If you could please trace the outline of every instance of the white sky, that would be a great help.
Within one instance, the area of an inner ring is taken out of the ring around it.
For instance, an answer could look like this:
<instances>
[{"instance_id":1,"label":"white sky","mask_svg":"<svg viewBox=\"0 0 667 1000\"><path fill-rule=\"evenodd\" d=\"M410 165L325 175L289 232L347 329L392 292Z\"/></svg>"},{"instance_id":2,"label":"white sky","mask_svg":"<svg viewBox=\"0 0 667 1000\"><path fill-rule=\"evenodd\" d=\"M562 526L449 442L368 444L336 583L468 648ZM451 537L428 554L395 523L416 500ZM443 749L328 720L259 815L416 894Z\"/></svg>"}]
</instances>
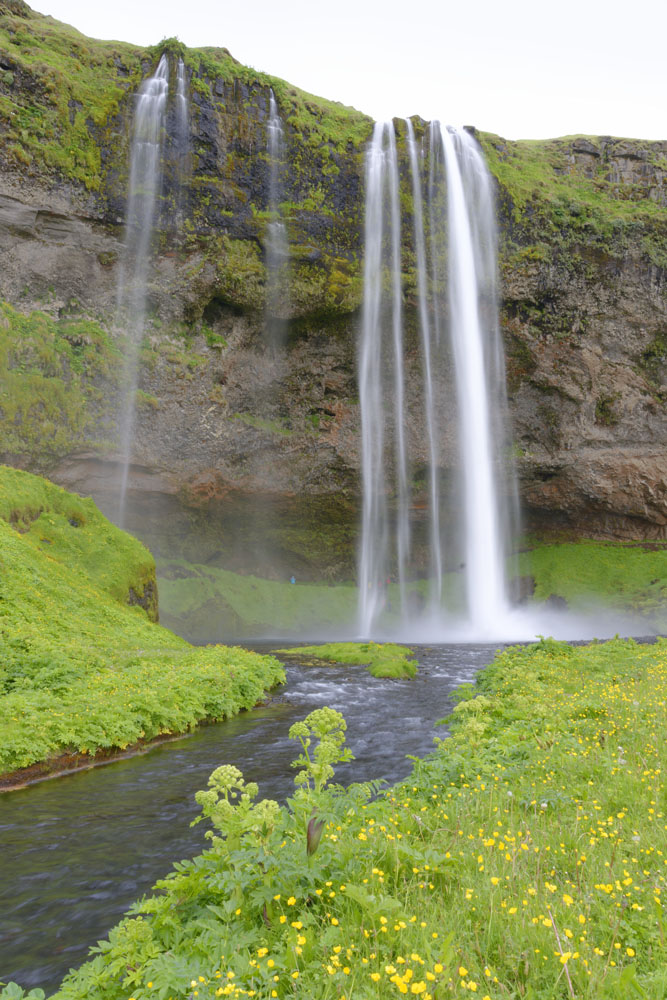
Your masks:
<instances>
[{"instance_id":1,"label":"white sky","mask_svg":"<svg viewBox=\"0 0 667 1000\"><path fill-rule=\"evenodd\" d=\"M468 124L512 138L543 138L576 133L606 134L651 139L667 139L667 0L401 0L188 0L28 0L34 8L71 24L89 36L149 45L175 35L188 46L226 46L240 62L280 77L312 93L353 106L377 119L417 114L455 124Z\"/></svg>"}]
</instances>

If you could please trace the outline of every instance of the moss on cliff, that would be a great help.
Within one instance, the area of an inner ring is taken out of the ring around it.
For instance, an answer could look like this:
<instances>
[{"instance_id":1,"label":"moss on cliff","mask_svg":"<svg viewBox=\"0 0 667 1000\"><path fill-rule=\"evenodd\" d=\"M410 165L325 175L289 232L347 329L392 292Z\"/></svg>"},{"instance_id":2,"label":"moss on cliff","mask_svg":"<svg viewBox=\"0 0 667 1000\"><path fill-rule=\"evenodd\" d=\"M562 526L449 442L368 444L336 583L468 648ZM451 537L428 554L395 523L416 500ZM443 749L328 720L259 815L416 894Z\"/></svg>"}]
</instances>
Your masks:
<instances>
[{"instance_id":1,"label":"moss on cliff","mask_svg":"<svg viewBox=\"0 0 667 1000\"><path fill-rule=\"evenodd\" d=\"M117 386L120 354L107 333L95 321L79 318L54 319L41 311L24 315L6 303L0 303L0 437L4 458L29 455L36 467L45 467L56 458L71 452L85 440L104 449L106 442L104 419L109 398Z\"/></svg>"},{"instance_id":2,"label":"moss on cliff","mask_svg":"<svg viewBox=\"0 0 667 1000\"><path fill-rule=\"evenodd\" d=\"M501 211L506 221L506 249L524 258L527 249L540 256L581 243L602 247L611 254L622 255L633 245L651 258L664 252L667 235L667 201L663 189L661 157L665 144L598 137L577 136L551 140L510 142L488 133L476 132L490 169L498 183Z\"/></svg>"}]
</instances>

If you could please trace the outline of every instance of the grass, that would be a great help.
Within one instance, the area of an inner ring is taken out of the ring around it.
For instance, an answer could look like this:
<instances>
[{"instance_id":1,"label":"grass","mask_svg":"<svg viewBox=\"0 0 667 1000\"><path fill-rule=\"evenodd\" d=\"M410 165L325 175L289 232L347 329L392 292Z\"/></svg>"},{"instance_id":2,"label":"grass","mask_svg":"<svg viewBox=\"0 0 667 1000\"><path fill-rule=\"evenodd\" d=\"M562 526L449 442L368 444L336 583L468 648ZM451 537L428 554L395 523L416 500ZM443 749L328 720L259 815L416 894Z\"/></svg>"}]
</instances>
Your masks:
<instances>
[{"instance_id":1,"label":"grass","mask_svg":"<svg viewBox=\"0 0 667 1000\"><path fill-rule=\"evenodd\" d=\"M535 579L534 601L543 601L552 595L563 597L571 608L584 607L597 600L606 607L631 611L659 630L667 629L667 545L652 542L650 548L631 543L612 543L584 540L540 545L519 555L518 571L521 575L530 573Z\"/></svg>"},{"instance_id":2,"label":"grass","mask_svg":"<svg viewBox=\"0 0 667 1000\"><path fill-rule=\"evenodd\" d=\"M373 642L362 643L348 642L340 642L275 650L275 652L331 663L366 666L370 674L375 677L394 678L413 678L417 672L417 664L411 657L413 651L404 646L390 643L380 644Z\"/></svg>"},{"instance_id":3,"label":"grass","mask_svg":"<svg viewBox=\"0 0 667 1000\"><path fill-rule=\"evenodd\" d=\"M266 690L282 680L285 673L275 659L221 646L196 649L149 619L156 614L154 562L142 544L108 523L90 500L82 500L30 474L0 466L0 774L45 761L64 752L114 751L163 734L185 732L203 720L223 718L256 704Z\"/></svg>"},{"instance_id":4,"label":"grass","mask_svg":"<svg viewBox=\"0 0 667 1000\"><path fill-rule=\"evenodd\" d=\"M276 630L287 632L305 632L345 627L355 620L357 596L356 587L349 585L334 586L298 583L294 584L238 574L217 567L187 563L183 560L159 560L158 566L163 617L170 626L194 641L210 639L211 634L247 635L276 634Z\"/></svg>"},{"instance_id":5,"label":"grass","mask_svg":"<svg viewBox=\"0 0 667 1000\"><path fill-rule=\"evenodd\" d=\"M644 647L621 639L579 648L546 639L532 646L507 650L470 686L465 686L449 724L451 735L399 785L373 799L373 786L324 787L326 768L342 758L341 727L329 709L290 731L301 745L297 791L286 807L255 801L256 786L245 786L236 768L220 768L197 799L215 828L211 849L191 861L181 863L93 950L90 961L68 976L56 995L60 1000L129 1000L298 997L357 1000L418 996L430 1000L474 994L483 1000L640 997L663 1000L667 987L667 954L663 910L667 879L666 723L667 641Z\"/></svg>"}]
</instances>

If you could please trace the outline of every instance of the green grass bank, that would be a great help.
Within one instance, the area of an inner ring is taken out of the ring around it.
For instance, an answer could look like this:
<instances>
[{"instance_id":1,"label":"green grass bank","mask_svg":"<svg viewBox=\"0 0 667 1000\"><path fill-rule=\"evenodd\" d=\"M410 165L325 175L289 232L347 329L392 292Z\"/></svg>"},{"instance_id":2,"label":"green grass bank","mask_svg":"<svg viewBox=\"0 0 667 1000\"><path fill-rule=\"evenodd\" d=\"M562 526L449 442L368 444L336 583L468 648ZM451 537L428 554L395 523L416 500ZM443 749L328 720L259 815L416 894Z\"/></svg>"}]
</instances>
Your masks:
<instances>
[{"instance_id":1,"label":"green grass bank","mask_svg":"<svg viewBox=\"0 0 667 1000\"><path fill-rule=\"evenodd\" d=\"M34 475L0 466L0 776L40 762L56 767L59 756L115 751L171 733L184 733L202 720L222 718L258 703L265 691L283 679L283 669L275 659L224 647L195 648L154 622L158 612L153 556L135 539L115 527L102 516L92 501L78 498Z\"/></svg>"},{"instance_id":2,"label":"green grass bank","mask_svg":"<svg viewBox=\"0 0 667 1000\"><path fill-rule=\"evenodd\" d=\"M255 799L257 791L232 767L219 768L196 800L215 831L209 850L176 868L94 949L90 961L65 979L58 1000L129 1000L298 997L374 1000L413 995L429 1000L473 994L485 1000L640 997L663 1000L667 986L667 954L663 909L667 874L666 721L667 641L644 647L623 639L578 648L546 639L530 647L506 650L472 685L464 687L449 723L451 735L400 784L372 800L373 787L357 786L345 792L329 782L336 762L344 756L344 722L336 712L320 710L292 728L298 770L295 794L286 807Z\"/></svg>"},{"instance_id":3,"label":"green grass bank","mask_svg":"<svg viewBox=\"0 0 667 1000\"><path fill-rule=\"evenodd\" d=\"M412 657L412 650L400 645L389 643L380 644L375 642L340 642L273 650L278 654L285 653L313 662L320 662L366 667L369 673L375 677L402 679L415 677L418 669L416 661Z\"/></svg>"}]
</instances>

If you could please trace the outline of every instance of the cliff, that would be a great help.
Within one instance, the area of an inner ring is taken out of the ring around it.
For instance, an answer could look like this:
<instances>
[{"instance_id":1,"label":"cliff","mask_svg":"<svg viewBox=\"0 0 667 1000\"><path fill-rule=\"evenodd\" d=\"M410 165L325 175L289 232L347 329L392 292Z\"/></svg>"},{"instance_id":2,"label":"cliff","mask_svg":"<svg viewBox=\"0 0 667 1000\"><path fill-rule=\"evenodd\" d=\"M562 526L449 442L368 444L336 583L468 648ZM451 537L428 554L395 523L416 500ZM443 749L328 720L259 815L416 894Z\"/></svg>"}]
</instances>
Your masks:
<instances>
[{"instance_id":1,"label":"cliff","mask_svg":"<svg viewBox=\"0 0 667 1000\"><path fill-rule=\"evenodd\" d=\"M307 94L237 63L225 49L188 50L172 39L150 49L92 40L15 0L0 0L0 245L2 252L0 339L0 457L6 462L46 473L60 483L93 495L104 508L117 471L115 416L123 335L114 325L118 272L121 265L132 96L163 50L184 59L189 82L191 125L187 162L175 157L166 171L141 368L128 525L162 554L263 574L335 579L352 577L359 491L359 412L356 377L356 341L362 285L364 150L373 122L358 112ZM506 344L509 397L524 510L534 530L636 539L664 538L667 521L664 393L667 389L667 143L579 137L518 144L476 131L497 182L501 257L502 325ZM271 88L284 124L286 153L280 213L290 238L290 277L278 309L286 327L287 349L275 355L264 337L269 190L266 133ZM414 253L408 226L404 229L403 261L408 380L417 381ZM410 207L410 188L404 123L396 121L402 168L402 205ZM417 495L426 457L413 448L413 470ZM422 416L415 405L408 419L415 441ZM168 142L175 142L172 105L167 118ZM414 119L418 137L426 124Z\"/></svg>"}]
</instances>

